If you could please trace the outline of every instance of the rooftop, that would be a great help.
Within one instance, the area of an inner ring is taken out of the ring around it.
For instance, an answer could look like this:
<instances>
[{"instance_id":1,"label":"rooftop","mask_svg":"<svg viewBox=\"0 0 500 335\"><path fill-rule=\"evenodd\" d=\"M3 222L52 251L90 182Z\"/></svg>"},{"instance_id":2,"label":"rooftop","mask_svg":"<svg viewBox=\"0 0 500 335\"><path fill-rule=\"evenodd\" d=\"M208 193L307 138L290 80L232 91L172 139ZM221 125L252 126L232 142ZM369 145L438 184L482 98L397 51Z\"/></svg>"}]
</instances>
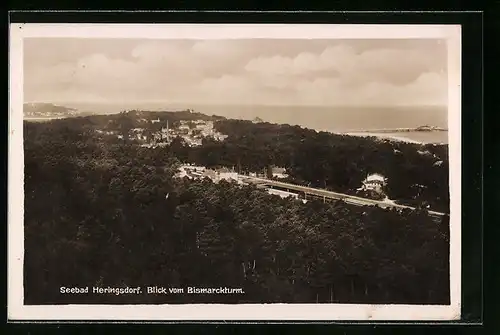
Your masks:
<instances>
[{"instance_id":1,"label":"rooftop","mask_svg":"<svg viewBox=\"0 0 500 335\"><path fill-rule=\"evenodd\" d=\"M221 167L223 168L218 168L216 171L219 173L227 173L236 172L232 169L230 169L226 167Z\"/></svg>"},{"instance_id":2,"label":"rooftop","mask_svg":"<svg viewBox=\"0 0 500 335\"><path fill-rule=\"evenodd\" d=\"M385 182L386 180L386 178L380 174L372 174L366 177L365 182L375 182L373 181L381 182Z\"/></svg>"}]
</instances>

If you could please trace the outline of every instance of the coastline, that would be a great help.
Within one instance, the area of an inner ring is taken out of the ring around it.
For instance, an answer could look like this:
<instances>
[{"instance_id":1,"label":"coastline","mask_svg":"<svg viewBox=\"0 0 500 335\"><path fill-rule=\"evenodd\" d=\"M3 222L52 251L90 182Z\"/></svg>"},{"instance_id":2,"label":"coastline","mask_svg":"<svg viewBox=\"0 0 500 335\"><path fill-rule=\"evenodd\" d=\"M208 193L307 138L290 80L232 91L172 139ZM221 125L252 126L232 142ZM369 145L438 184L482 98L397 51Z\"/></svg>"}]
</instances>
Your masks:
<instances>
[{"instance_id":1,"label":"coastline","mask_svg":"<svg viewBox=\"0 0 500 335\"><path fill-rule=\"evenodd\" d=\"M48 116L46 117L23 117L23 120L28 121L46 120L61 119L66 118L68 117L62 116Z\"/></svg>"},{"instance_id":2,"label":"coastline","mask_svg":"<svg viewBox=\"0 0 500 335\"><path fill-rule=\"evenodd\" d=\"M436 141L434 140L430 141L422 140L418 140L411 138L392 133L385 133L369 132L363 133L359 132L346 132L344 133L338 133L338 134L351 136L366 137L375 137L379 139L389 140L390 141L406 143L422 145L448 145L448 143L444 141Z\"/></svg>"},{"instance_id":3,"label":"coastline","mask_svg":"<svg viewBox=\"0 0 500 335\"><path fill-rule=\"evenodd\" d=\"M341 132L343 131L320 130L316 131L322 131L337 135L353 136L360 137L374 137L381 140L386 140L405 143L423 145L429 144L442 145L448 145L443 142L438 142L420 141L403 136L393 133L376 132L360 131L359 132L355 131ZM64 119L64 116L32 117L33 116L27 117L23 117L23 121L34 122L41 122L59 119Z\"/></svg>"},{"instance_id":4,"label":"coastline","mask_svg":"<svg viewBox=\"0 0 500 335\"><path fill-rule=\"evenodd\" d=\"M403 136L400 136L387 133L372 133L367 132L359 133L353 132L350 132L346 133L340 133L338 134L351 136L366 137L376 137L380 139L385 139L408 143L425 145L426 143L421 141L417 141Z\"/></svg>"}]
</instances>

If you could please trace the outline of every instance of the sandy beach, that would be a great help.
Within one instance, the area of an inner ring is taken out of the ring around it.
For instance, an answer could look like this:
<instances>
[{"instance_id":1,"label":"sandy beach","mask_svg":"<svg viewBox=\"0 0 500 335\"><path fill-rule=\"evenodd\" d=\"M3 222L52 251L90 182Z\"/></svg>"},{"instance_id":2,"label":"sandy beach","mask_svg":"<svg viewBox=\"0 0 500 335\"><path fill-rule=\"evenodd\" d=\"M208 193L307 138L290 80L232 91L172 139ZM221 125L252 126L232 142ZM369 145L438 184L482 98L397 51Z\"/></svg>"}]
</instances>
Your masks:
<instances>
[{"instance_id":1,"label":"sandy beach","mask_svg":"<svg viewBox=\"0 0 500 335\"><path fill-rule=\"evenodd\" d=\"M388 139L397 141L402 142L418 144L425 144L424 142L413 140L409 138L392 134L388 133L354 133L351 132L347 133L341 133L344 135L354 136L369 137L375 137L383 139Z\"/></svg>"}]
</instances>

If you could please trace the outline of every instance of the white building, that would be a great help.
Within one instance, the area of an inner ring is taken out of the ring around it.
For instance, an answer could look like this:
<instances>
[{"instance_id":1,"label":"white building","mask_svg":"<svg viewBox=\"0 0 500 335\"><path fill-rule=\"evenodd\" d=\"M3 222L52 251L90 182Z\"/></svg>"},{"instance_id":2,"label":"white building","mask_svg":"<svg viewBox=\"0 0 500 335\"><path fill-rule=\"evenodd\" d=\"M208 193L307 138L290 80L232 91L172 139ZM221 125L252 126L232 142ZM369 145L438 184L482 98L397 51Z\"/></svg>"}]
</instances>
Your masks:
<instances>
[{"instance_id":1,"label":"white building","mask_svg":"<svg viewBox=\"0 0 500 335\"><path fill-rule=\"evenodd\" d=\"M187 143L189 147L201 146L202 144L202 140L200 139L191 138L190 136L182 136L183 140Z\"/></svg>"},{"instance_id":2,"label":"white building","mask_svg":"<svg viewBox=\"0 0 500 335\"><path fill-rule=\"evenodd\" d=\"M182 177L187 177L191 179L196 179L204 177L205 172L206 168L202 166L198 166L186 164L181 166L177 175L177 177L184 178Z\"/></svg>"},{"instance_id":3,"label":"white building","mask_svg":"<svg viewBox=\"0 0 500 335\"><path fill-rule=\"evenodd\" d=\"M217 175L217 179L218 181L222 180L231 181L231 180L238 181L238 173L236 172L230 171L232 172L218 172Z\"/></svg>"},{"instance_id":4,"label":"white building","mask_svg":"<svg viewBox=\"0 0 500 335\"><path fill-rule=\"evenodd\" d=\"M418 154L426 156L429 155L429 156L433 154L429 151L427 150L421 151L423 150L417 150L417 152Z\"/></svg>"},{"instance_id":5,"label":"white building","mask_svg":"<svg viewBox=\"0 0 500 335\"><path fill-rule=\"evenodd\" d=\"M201 131L201 135L205 137L214 136L214 132L213 129L202 129Z\"/></svg>"},{"instance_id":6,"label":"white building","mask_svg":"<svg viewBox=\"0 0 500 335\"><path fill-rule=\"evenodd\" d=\"M139 140L147 141L145 140L147 140L147 136L143 135L140 133L136 134L135 137Z\"/></svg>"},{"instance_id":7,"label":"white building","mask_svg":"<svg viewBox=\"0 0 500 335\"><path fill-rule=\"evenodd\" d=\"M207 169L203 166L199 166L187 164L180 166L180 169L190 171L204 172Z\"/></svg>"},{"instance_id":8,"label":"white building","mask_svg":"<svg viewBox=\"0 0 500 335\"><path fill-rule=\"evenodd\" d=\"M278 195L283 198L284 198L293 197L291 198L299 199L298 194L285 191L274 189L269 188L268 191L269 194Z\"/></svg>"},{"instance_id":9,"label":"white building","mask_svg":"<svg viewBox=\"0 0 500 335\"><path fill-rule=\"evenodd\" d=\"M387 183L387 178L386 178L380 174L372 174L367 176L367 177L363 182L363 183L362 187L357 190L370 190L382 193L383 188Z\"/></svg>"},{"instance_id":10,"label":"white building","mask_svg":"<svg viewBox=\"0 0 500 335\"><path fill-rule=\"evenodd\" d=\"M211 177L214 182L218 182L222 180L231 181L238 181L239 183L239 174L233 169L235 168L231 169L225 167L214 170L214 174L213 177Z\"/></svg>"},{"instance_id":11,"label":"white building","mask_svg":"<svg viewBox=\"0 0 500 335\"><path fill-rule=\"evenodd\" d=\"M288 174L286 173L286 169L281 167L273 167L272 170L272 176L281 179L283 179L288 177Z\"/></svg>"},{"instance_id":12,"label":"white building","mask_svg":"<svg viewBox=\"0 0 500 335\"><path fill-rule=\"evenodd\" d=\"M213 135L214 139L219 140L217 141L222 141L226 139L228 136L229 135L225 135L223 134L218 133Z\"/></svg>"}]
</instances>

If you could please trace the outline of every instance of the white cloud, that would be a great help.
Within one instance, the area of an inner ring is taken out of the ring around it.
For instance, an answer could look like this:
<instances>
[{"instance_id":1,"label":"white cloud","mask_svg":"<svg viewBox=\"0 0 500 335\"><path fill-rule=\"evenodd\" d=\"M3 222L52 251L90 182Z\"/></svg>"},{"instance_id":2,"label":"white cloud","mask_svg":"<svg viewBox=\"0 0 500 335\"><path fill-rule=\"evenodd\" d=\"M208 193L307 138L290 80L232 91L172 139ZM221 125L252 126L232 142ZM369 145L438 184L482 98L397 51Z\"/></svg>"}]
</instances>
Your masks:
<instances>
[{"instance_id":1,"label":"white cloud","mask_svg":"<svg viewBox=\"0 0 500 335\"><path fill-rule=\"evenodd\" d=\"M302 103L323 104L375 104L379 105L388 104L446 104L447 88L447 83L445 71L433 72L425 72L434 70L434 63L431 55L425 50L381 49L371 50L361 53L356 53L354 49L348 46L339 45L334 47L326 48L323 52L316 54L304 52L294 57L260 57L250 60L245 68L249 73L259 76L263 84L283 88L287 87L292 88ZM317 77L326 72L332 73L331 77ZM308 77L315 78L309 81Z\"/></svg>"},{"instance_id":2,"label":"white cloud","mask_svg":"<svg viewBox=\"0 0 500 335\"><path fill-rule=\"evenodd\" d=\"M372 79L399 82L401 78L414 79L422 72L433 68L435 62L432 55L427 50L381 49L370 50L357 54L352 47L341 45L326 48L323 52L316 54L304 52L294 57L283 57L279 56L267 57L260 57L250 60L245 69L250 72L266 75L270 73L279 74L290 74L297 75L320 71L334 71L346 77L351 76L361 79Z\"/></svg>"},{"instance_id":3,"label":"white cloud","mask_svg":"<svg viewBox=\"0 0 500 335\"><path fill-rule=\"evenodd\" d=\"M192 91L195 100L199 100L201 96L204 101L212 103L225 103L229 104L248 103L254 101L258 101L259 97L256 93L258 92L258 87L250 78L231 75L225 75L218 78L209 78L201 81Z\"/></svg>"},{"instance_id":4,"label":"white cloud","mask_svg":"<svg viewBox=\"0 0 500 335\"><path fill-rule=\"evenodd\" d=\"M371 81L358 86L354 89L345 86L340 78L318 78L312 81L299 81L295 86L295 93L301 103L336 105L334 104L347 105L444 105L447 103L446 78L441 75L434 73L425 73L420 76L414 81L402 86L384 82Z\"/></svg>"},{"instance_id":5,"label":"white cloud","mask_svg":"<svg viewBox=\"0 0 500 335\"><path fill-rule=\"evenodd\" d=\"M294 71L294 67L293 60L290 58L277 55L270 57L261 57L253 59L245 66L245 69L250 72L255 72L264 76L271 75L280 75L290 73Z\"/></svg>"},{"instance_id":6,"label":"white cloud","mask_svg":"<svg viewBox=\"0 0 500 335\"><path fill-rule=\"evenodd\" d=\"M69 100L76 99L80 95L80 99L109 100L171 100L198 103L315 104L343 105L368 104L446 104L447 87L446 72L438 67L432 52L425 48L399 49L391 48L368 49L361 52L347 42L338 42L334 45L316 50L309 49L287 56L278 49L269 52L270 45L267 41L264 49L259 49L259 40L248 43L226 40L190 41L175 42L153 41L138 44L129 49L129 55L110 56L102 46L100 52L83 55L71 61L67 59L54 65L28 64L25 73L25 93L29 100L40 100L56 97Z\"/></svg>"}]
</instances>

